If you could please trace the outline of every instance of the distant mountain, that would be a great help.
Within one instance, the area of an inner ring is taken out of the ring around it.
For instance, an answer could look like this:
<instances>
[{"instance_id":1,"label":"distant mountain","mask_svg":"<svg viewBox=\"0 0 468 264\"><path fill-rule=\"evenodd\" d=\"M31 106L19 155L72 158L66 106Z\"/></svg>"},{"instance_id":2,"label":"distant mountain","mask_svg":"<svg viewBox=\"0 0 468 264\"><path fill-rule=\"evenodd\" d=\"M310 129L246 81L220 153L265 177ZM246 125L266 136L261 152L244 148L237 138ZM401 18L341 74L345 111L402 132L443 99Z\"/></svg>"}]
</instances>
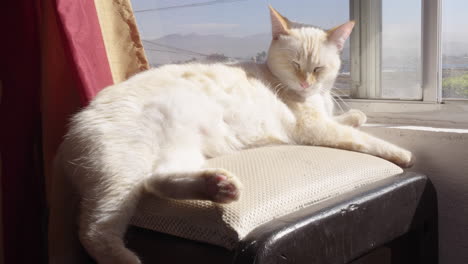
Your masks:
<instances>
[{"instance_id":1,"label":"distant mountain","mask_svg":"<svg viewBox=\"0 0 468 264\"><path fill-rule=\"evenodd\" d=\"M149 59L152 64L163 64L178 61L185 61L192 58L201 59L205 56L199 54L222 54L228 57L237 58L251 58L260 52L268 50L271 37L271 34L259 34L243 37L228 37L221 35L205 35L191 34L185 35L175 34L167 35L163 37L143 42ZM158 43L153 44L149 42Z\"/></svg>"},{"instance_id":2,"label":"distant mountain","mask_svg":"<svg viewBox=\"0 0 468 264\"><path fill-rule=\"evenodd\" d=\"M146 50L147 56L152 65L157 65L191 60L204 61L205 55L220 54L232 58L249 59L255 56L260 52L268 50L271 39L270 33L264 33L240 37L229 37L221 35L201 35L193 33L188 35L174 34L167 35L157 39L144 40L143 44ZM392 67L396 65L417 65L419 61L420 48L417 41L401 41L402 38L391 37L390 35L383 40L384 51L383 54L385 67ZM468 44L464 42L451 42L445 41L442 46L442 51L445 56L462 56L466 57L468 53ZM349 40L345 45L342 56L345 65L349 63ZM149 43L153 42L157 44Z\"/></svg>"},{"instance_id":3,"label":"distant mountain","mask_svg":"<svg viewBox=\"0 0 468 264\"><path fill-rule=\"evenodd\" d=\"M174 34L167 35L157 39L145 40L143 42L147 55L151 64L155 65L186 61L194 58L197 60L203 60L204 56L202 54L206 55L215 54L222 54L228 57L234 58L249 59L255 56L262 51L268 51L271 39L271 33L266 33L256 34L243 37L229 37L221 35L201 35L193 33L188 35ZM347 48L349 44L347 43L342 57L349 58L349 53Z\"/></svg>"}]
</instances>

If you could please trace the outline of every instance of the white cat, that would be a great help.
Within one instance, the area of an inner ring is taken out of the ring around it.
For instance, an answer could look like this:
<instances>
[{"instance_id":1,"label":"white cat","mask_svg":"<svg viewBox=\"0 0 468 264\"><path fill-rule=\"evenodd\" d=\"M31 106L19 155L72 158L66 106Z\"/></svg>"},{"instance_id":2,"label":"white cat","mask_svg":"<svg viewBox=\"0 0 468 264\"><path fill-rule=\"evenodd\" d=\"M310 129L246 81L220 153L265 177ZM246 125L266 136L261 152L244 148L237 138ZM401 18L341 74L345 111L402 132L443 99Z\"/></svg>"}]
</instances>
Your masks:
<instances>
[{"instance_id":1,"label":"white cat","mask_svg":"<svg viewBox=\"0 0 468 264\"><path fill-rule=\"evenodd\" d=\"M231 153L238 150L271 144L300 144L325 146L362 152L381 157L404 167L412 166L412 156L410 152L354 129L367 119L361 111L353 110L339 116L333 116L333 106L330 91L340 68L339 54L354 25L349 22L328 31L290 21L271 8L272 40L266 64L194 64L168 65L141 73L124 82L102 90L90 104L72 118L68 134L60 148L56 161L56 176L66 175L80 195L78 224L80 241L89 254L100 264L129 264L140 263L138 257L126 248L122 239L130 218L141 195L146 191L162 197L176 199L203 199L221 203L233 202L241 196L241 184L236 176L221 168L202 169L205 159ZM57 211L68 209L65 201L62 206L52 206L51 225L60 222ZM68 251L58 249L64 241L52 242L52 250L66 256ZM51 231L51 240L58 237L57 231ZM59 256L50 262L60 263ZM59 190L63 195L69 191Z\"/></svg>"}]
</instances>

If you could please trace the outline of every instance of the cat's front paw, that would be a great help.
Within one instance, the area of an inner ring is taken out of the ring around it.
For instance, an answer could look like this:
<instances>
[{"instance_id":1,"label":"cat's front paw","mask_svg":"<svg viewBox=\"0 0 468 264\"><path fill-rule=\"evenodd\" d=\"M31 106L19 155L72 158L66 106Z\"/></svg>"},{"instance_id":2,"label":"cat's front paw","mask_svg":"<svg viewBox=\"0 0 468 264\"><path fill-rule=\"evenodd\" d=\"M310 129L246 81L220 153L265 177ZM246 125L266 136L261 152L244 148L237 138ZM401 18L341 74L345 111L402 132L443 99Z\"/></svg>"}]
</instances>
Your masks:
<instances>
[{"instance_id":1,"label":"cat's front paw","mask_svg":"<svg viewBox=\"0 0 468 264\"><path fill-rule=\"evenodd\" d=\"M355 127L359 127L363 125L367 120L367 116L361 111L356 109L352 109L347 112L341 115L336 116L334 117L337 122L344 125Z\"/></svg>"},{"instance_id":2,"label":"cat's front paw","mask_svg":"<svg viewBox=\"0 0 468 264\"><path fill-rule=\"evenodd\" d=\"M205 180L205 190L208 200L219 203L229 203L238 200L240 196L241 184L239 180L231 173L225 170L221 169L209 169L202 174Z\"/></svg>"},{"instance_id":3,"label":"cat's front paw","mask_svg":"<svg viewBox=\"0 0 468 264\"><path fill-rule=\"evenodd\" d=\"M415 157L411 152L404 150L403 150L395 156L391 161L403 168L409 168L413 166L415 162Z\"/></svg>"},{"instance_id":4,"label":"cat's front paw","mask_svg":"<svg viewBox=\"0 0 468 264\"><path fill-rule=\"evenodd\" d=\"M361 110L355 109L351 109L345 114L348 114L349 118L348 119L348 124L351 126L355 127L359 127L366 123L367 119L367 117Z\"/></svg>"}]
</instances>

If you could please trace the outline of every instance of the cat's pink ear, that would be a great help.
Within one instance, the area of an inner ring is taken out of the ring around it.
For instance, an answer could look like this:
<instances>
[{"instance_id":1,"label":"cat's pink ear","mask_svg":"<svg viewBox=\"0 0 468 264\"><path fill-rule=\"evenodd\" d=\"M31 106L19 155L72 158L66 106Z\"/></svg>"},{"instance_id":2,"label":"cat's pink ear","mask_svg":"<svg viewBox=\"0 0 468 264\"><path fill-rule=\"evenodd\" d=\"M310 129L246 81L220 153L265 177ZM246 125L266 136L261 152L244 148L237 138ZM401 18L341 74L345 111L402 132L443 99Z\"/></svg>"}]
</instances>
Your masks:
<instances>
[{"instance_id":1,"label":"cat's pink ear","mask_svg":"<svg viewBox=\"0 0 468 264\"><path fill-rule=\"evenodd\" d=\"M343 48L345 42L348 38L350 35L355 24L355 22L354 21L350 21L346 23L336 27L328 31L328 41L333 44L341 51Z\"/></svg>"},{"instance_id":2,"label":"cat's pink ear","mask_svg":"<svg viewBox=\"0 0 468 264\"><path fill-rule=\"evenodd\" d=\"M288 35L289 33L289 20L281 15L280 13L276 11L273 7L269 6L271 19L272 29L272 36L274 40L278 39L280 35Z\"/></svg>"}]
</instances>

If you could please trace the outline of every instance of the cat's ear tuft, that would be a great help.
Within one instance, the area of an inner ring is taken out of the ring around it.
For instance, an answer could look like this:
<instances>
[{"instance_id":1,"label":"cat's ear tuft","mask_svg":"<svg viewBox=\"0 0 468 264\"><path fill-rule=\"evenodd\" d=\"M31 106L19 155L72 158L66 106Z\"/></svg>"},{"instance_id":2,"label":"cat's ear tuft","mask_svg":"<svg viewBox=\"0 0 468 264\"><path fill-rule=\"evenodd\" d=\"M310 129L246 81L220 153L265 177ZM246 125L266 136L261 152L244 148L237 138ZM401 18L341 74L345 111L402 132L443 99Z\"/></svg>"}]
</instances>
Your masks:
<instances>
[{"instance_id":1,"label":"cat's ear tuft","mask_svg":"<svg viewBox=\"0 0 468 264\"><path fill-rule=\"evenodd\" d=\"M336 27L332 29L327 32L328 36L328 41L336 46L340 52L342 50L345 42L348 38L350 35L355 24L355 22L354 21L350 21L346 23Z\"/></svg>"},{"instance_id":2,"label":"cat's ear tuft","mask_svg":"<svg viewBox=\"0 0 468 264\"><path fill-rule=\"evenodd\" d=\"M288 19L284 17L272 7L270 6L269 5L271 19L272 29L272 36L274 40L278 39L280 35L288 35L290 26L289 25L290 23Z\"/></svg>"}]
</instances>

